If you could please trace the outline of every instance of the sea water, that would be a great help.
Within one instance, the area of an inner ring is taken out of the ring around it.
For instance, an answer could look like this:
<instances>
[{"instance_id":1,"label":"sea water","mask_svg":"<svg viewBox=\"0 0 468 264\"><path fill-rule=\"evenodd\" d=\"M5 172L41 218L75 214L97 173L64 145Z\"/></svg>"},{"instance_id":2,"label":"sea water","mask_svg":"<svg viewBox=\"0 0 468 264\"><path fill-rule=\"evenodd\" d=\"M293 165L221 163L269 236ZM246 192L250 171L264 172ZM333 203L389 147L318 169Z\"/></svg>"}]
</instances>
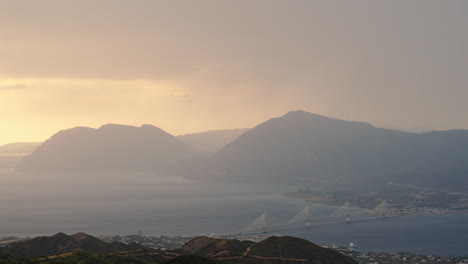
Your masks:
<instances>
[{"instance_id":1,"label":"sea water","mask_svg":"<svg viewBox=\"0 0 468 264\"><path fill-rule=\"evenodd\" d=\"M59 175L2 175L2 184L0 188L0 236L14 235L27 236L49 235L59 232L71 233L84 232L97 235L102 234L132 234L142 229L144 235L174 235L189 236L232 233L245 230L261 213L266 212L278 222L286 222L305 207L307 203L301 200L285 198L283 194L295 190L296 186L279 186L266 184L188 181L174 177L164 177L153 175L134 175L130 177L113 174L99 175L70 174ZM296 228L271 228L271 234L299 236L321 245L335 244L344 246L352 242L358 245L358 250L369 251L402 251L425 254L461 256L468 255L468 214L445 214L441 215L415 215L374 219L366 221L357 220L347 224L340 218L329 223L317 224L305 229L305 223L296 223ZM315 216L320 217L331 213L338 208L322 205L311 205L313 224Z\"/></svg>"}]
</instances>

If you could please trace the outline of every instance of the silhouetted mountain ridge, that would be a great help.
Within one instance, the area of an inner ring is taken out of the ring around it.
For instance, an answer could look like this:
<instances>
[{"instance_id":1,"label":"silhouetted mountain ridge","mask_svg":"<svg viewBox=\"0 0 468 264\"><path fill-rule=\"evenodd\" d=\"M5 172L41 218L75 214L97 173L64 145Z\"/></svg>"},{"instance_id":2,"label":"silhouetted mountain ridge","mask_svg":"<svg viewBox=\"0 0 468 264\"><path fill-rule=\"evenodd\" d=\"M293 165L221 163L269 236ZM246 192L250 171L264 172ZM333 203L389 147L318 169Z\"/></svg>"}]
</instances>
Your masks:
<instances>
[{"instance_id":1,"label":"silhouetted mountain ridge","mask_svg":"<svg viewBox=\"0 0 468 264\"><path fill-rule=\"evenodd\" d=\"M218 151L226 145L231 142L249 129L227 129L225 130L214 130L196 133L187 134L178 136L176 137L199 152L208 153L214 153Z\"/></svg>"},{"instance_id":2,"label":"silhouetted mountain ridge","mask_svg":"<svg viewBox=\"0 0 468 264\"><path fill-rule=\"evenodd\" d=\"M375 127L367 123L341 120L301 111L292 111L281 117L271 119L251 129L216 153L208 163L203 173L224 179L287 182L314 180L338 180L343 183L360 184L371 184L395 181L441 187L460 188L462 183L468 183L468 147L468 131L463 130L445 131L435 131L417 134Z\"/></svg>"},{"instance_id":3,"label":"silhouetted mountain ridge","mask_svg":"<svg viewBox=\"0 0 468 264\"><path fill-rule=\"evenodd\" d=\"M139 127L111 124L106 124L97 129L85 127L77 127L58 132L40 146L30 155L24 158L19 166L19 170L44 171L57 171L68 170L85 171L89 170L96 171L158 171L176 163L181 160L192 157L197 156L197 152L170 134L152 125L144 125Z\"/></svg>"},{"instance_id":4,"label":"silhouetted mountain ridge","mask_svg":"<svg viewBox=\"0 0 468 264\"><path fill-rule=\"evenodd\" d=\"M360 186L379 184L391 181L432 187L461 190L467 189L468 179L468 130L433 131L419 134L375 127L367 123L341 120L302 111L292 111L281 117L271 119L243 133L216 153L209 157L201 157L198 153L175 137L154 126L148 125L137 127L110 124L102 126L98 129L79 127L62 131L51 137L20 163L19 169L37 171L91 170L132 171L146 171L186 175L190 177L243 181L290 183L301 183L313 181L337 181L344 184L352 184ZM203 141L209 136L209 132L202 135Z\"/></svg>"}]
</instances>

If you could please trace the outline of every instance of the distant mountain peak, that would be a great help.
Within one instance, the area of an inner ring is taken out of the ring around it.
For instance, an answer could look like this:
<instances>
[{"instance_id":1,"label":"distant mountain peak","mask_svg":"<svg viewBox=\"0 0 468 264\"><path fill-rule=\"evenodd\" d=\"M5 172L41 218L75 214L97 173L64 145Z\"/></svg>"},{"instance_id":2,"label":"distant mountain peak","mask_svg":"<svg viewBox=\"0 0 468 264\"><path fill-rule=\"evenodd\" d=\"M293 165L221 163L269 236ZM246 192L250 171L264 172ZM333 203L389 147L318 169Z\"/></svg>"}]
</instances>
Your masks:
<instances>
[{"instance_id":1,"label":"distant mountain peak","mask_svg":"<svg viewBox=\"0 0 468 264\"><path fill-rule=\"evenodd\" d=\"M153 125L149 124L144 124L139 127L141 128L146 128L155 129L159 129L159 128Z\"/></svg>"},{"instance_id":2,"label":"distant mountain peak","mask_svg":"<svg viewBox=\"0 0 468 264\"><path fill-rule=\"evenodd\" d=\"M293 110L288 112L283 116L297 116L301 115L318 116L323 116L318 114L317 114L305 111L306 110Z\"/></svg>"},{"instance_id":3,"label":"distant mountain peak","mask_svg":"<svg viewBox=\"0 0 468 264\"><path fill-rule=\"evenodd\" d=\"M245 128L241 129L232 129L218 130L214 130L182 135L176 137L193 148L203 153L214 153L218 151L225 146L231 142L236 139L245 132L250 129Z\"/></svg>"},{"instance_id":4,"label":"distant mountain peak","mask_svg":"<svg viewBox=\"0 0 468 264\"><path fill-rule=\"evenodd\" d=\"M81 232L77 233L70 236L76 241L82 241L86 239L93 238L94 238L94 237L85 233Z\"/></svg>"},{"instance_id":5,"label":"distant mountain peak","mask_svg":"<svg viewBox=\"0 0 468 264\"><path fill-rule=\"evenodd\" d=\"M138 129L138 127L129 125L119 124L109 123L107 124L101 125L98 129L98 130L107 129Z\"/></svg>"},{"instance_id":6,"label":"distant mountain peak","mask_svg":"<svg viewBox=\"0 0 468 264\"><path fill-rule=\"evenodd\" d=\"M290 111L286 113L286 114L278 118L293 119L302 119L313 120L311 119L320 120L336 121L343 122L354 123L363 124L369 126L373 126L370 124L365 122L353 121L349 121L337 118L327 116L320 114L313 113L302 110L293 110L295 111Z\"/></svg>"},{"instance_id":7,"label":"distant mountain peak","mask_svg":"<svg viewBox=\"0 0 468 264\"><path fill-rule=\"evenodd\" d=\"M35 170L42 171L62 171L66 170L77 171L148 171L157 172L163 170L179 161L197 156L197 152L180 140L159 128L151 125L144 125L140 127L116 124L105 124L97 129L86 127L76 127L58 132L45 142L30 155L23 158L17 169L29 171Z\"/></svg>"},{"instance_id":8,"label":"distant mountain peak","mask_svg":"<svg viewBox=\"0 0 468 264\"><path fill-rule=\"evenodd\" d=\"M55 238L68 237L68 235L62 232L58 232L60 233L56 233L56 234L50 237Z\"/></svg>"},{"instance_id":9,"label":"distant mountain peak","mask_svg":"<svg viewBox=\"0 0 468 264\"><path fill-rule=\"evenodd\" d=\"M323 115L324 114L319 114L310 112L303 110L293 110L288 112L283 116L301 116L318 117L327 118L332 119L336 119Z\"/></svg>"},{"instance_id":10,"label":"distant mountain peak","mask_svg":"<svg viewBox=\"0 0 468 264\"><path fill-rule=\"evenodd\" d=\"M384 160L390 160L384 156L394 149L395 144L411 134L404 132L379 128L367 123L341 120L300 110L289 112L282 116L265 121L242 135L213 156L209 171L227 178L234 179L240 178L262 180L267 179L288 182L306 179L327 178L332 179L346 174L351 182L355 176L361 178L376 174Z\"/></svg>"}]
</instances>

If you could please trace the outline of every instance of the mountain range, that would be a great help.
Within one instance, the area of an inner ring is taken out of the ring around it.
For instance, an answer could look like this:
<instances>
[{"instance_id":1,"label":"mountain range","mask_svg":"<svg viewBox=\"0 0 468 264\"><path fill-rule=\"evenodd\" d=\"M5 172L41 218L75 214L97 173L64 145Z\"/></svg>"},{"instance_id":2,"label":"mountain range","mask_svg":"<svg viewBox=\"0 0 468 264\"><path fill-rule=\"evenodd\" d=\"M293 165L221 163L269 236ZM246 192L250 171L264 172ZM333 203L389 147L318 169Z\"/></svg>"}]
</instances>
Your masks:
<instances>
[{"instance_id":1,"label":"mountain range","mask_svg":"<svg viewBox=\"0 0 468 264\"><path fill-rule=\"evenodd\" d=\"M232 180L292 182L304 183L312 180L329 181L334 180L344 183L362 186L385 183L392 181L440 188L457 189L465 189L468 182L468 130L435 131L419 134L375 127L367 123L339 120L302 111L293 111L283 116L269 120L251 129L213 155L203 166L198 175Z\"/></svg>"},{"instance_id":2,"label":"mountain range","mask_svg":"<svg viewBox=\"0 0 468 264\"><path fill-rule=\"evenodd\" d=\"M459 190L467 188L468 178L468 130L433 131L419 134L375 127L368 123L348 121L331 118L302 111L292 111L280 117L268 120L249 130L216 131L175 137L154 126L146 125L139 127L116 125L105 125L97 129L80 127L62 131L54 135L40 146L30 155L24 158L19 166L19 170L42 171L65 170L106 170L121 171L136 170L160 172L201 179L289 183L295 182L300 183L318 181L338 181L345 184L352 184L361 186L386 183L392 181L401 183ZM199 152L209 152L220 149L208 156ZM222 141L226 144L221 149Z\"/></svg>"}]
</instances>

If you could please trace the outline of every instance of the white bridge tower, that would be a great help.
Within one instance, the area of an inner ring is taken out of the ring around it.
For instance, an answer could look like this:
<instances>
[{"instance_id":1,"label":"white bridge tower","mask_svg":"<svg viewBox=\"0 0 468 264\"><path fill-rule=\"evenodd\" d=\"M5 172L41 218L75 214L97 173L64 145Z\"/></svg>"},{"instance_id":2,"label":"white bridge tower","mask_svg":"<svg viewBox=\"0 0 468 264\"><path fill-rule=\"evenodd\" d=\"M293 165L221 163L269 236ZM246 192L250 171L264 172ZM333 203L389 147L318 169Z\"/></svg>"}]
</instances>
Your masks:
<instances>
[{"instance_id":1,"label":"white bridge tower","mask_svg":"<svg viewBox=\"0 0 468 264\"><path fill-rule=\"evenodd\" d=\"M344 212L346 212L345 215L345 219L346 223L350 223L351 221L350 205L349 201L347 201L344 206L346 211Z\"/></svg>"},{"instance_id":2,"label":"white bridge tower","mask_svg":"<svg viewBox=\"0 0 468 264\"><path fill-rule=\"evenodd\" d=\"M307 205L306 208L306 220L305 218L306 223L306 227L309 228L311 227L311 210L309 205Z\"/></svg>"}]
</instances>

